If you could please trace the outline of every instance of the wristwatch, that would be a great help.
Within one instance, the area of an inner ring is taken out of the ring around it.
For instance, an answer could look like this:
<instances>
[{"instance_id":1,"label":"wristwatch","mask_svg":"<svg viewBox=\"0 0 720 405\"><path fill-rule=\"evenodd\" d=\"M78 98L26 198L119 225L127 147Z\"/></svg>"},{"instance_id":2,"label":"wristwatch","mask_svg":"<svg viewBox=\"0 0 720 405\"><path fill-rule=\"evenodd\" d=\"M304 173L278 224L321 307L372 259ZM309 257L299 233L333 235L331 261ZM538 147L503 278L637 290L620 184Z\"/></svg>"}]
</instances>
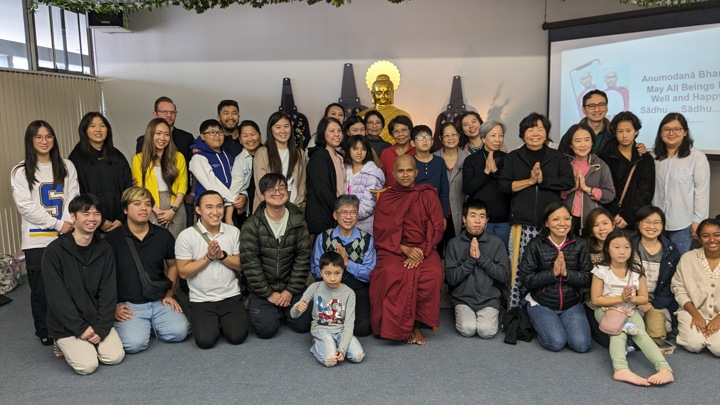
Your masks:
<instances>
[{"instance_id":1,"label":"wristwatch","mask_svg":"<svg viewBox=\"0 0 720 405\"><path fill-rule=\"evenodd\" d=\"M170 209L175 212L179 211L178 210L178 207L177 207L173 205L171 205Z\"/></svg>"},{"instance_id":2,"label":"wristwatch","mask_svg":"<svg viewBox=\"0 0 720 405\"><path fill-rule=\"evenodd\" d=\"M219 258L220 261L224 261L228 256L228 253L226 251L222 250L223 256Z\"/></svg>"}]
</instances>

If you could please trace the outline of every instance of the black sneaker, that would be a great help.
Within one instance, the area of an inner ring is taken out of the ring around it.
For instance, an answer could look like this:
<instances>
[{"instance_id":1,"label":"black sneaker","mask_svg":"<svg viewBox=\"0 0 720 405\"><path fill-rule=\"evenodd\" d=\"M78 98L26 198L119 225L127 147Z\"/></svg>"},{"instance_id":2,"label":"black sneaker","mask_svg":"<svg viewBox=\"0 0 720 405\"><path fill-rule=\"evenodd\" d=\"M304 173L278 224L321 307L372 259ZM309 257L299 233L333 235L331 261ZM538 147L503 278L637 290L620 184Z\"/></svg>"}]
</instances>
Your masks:
<instances>
[{"instance_id":1,"label":"black sneaker","mask_svg":"<svg viewBox=\"0 0 720 405\"><path fill-rule=\"evenodd\" d=\"M54 340L50 338L46 337L40 337L40 342L45 346L51 346L54 344Z\"/></svg>"}]
</instances>

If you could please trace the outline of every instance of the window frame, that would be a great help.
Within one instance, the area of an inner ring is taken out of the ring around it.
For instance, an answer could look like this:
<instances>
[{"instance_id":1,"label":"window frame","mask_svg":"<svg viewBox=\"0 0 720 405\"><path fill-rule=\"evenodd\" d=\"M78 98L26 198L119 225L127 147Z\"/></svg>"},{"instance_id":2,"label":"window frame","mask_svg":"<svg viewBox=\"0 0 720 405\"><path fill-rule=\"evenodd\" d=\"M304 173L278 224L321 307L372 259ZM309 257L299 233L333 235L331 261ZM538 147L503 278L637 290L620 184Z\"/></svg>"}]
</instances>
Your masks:
<instances>
[{"instance_id":1,"label":"window frame","mask_svg":"<svg viewBox=\"0 0 720 405\"><path fill-rule=\"evenodd\" d=\"M95 64L94 47L94 32L86 26L89 20L85 12L85 24L87 43L87 50L88 66L85 65L83 51L85 51L83 41L83 34L81 31L81 24L80 13L67 11L59 7L43 5L42 6L48 7L49 22L49 29L51 41L50 53L52 56L52 63L55 68L39 67L39 54L37 32L36 27L35 14L28 9L28 0L21 0L23 11L23 20L25 32L25 43L28 62L28 71L33 71L50 72L87 77L95 77L96 68ZM71 21L67 21L65 17L66 12L73 13L77 17L74 21L77 25L80 50L80 67L81 71L74 71L69 69L70 65L70 60L67 43L68 43L68 37L65 28L68 23L74 23ZM56 41L53 31L53 8L60 10L61 21L62 50L56 48ZM62 69L57 67L56 52L62 52L65 57L65 68ZM82 71L87 67L89 74ZM25 69L10 69L16 70L27 71Z\"/></svg>"}]
</instances>

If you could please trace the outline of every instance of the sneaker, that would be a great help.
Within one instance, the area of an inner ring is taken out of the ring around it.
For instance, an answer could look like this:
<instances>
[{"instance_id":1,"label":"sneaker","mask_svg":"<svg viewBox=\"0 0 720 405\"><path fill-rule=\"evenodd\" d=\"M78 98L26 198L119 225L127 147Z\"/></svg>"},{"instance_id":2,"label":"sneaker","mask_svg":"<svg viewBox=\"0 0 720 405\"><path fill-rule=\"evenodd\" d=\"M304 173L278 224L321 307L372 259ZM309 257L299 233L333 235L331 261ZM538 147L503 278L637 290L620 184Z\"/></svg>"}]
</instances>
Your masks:
<instances>
[{"instance_id":1,"label":"sneaker","mask_svg":"<svg viewBox=\"0 0 720 405\"><path fill-rule=\"evenodd\" d=\"M62 351L59 347L59 346L56 341L53 346L54 354L57 359L65 359L65 357Z\"/></svg>"},{"instance_id":2,"label":"sneaker","mask_svg":"<svg viewBox=\"0 0 720 405\"><path fill-rule=\"evenodd\" d=\"M50 346L54 344L54 340L50 338L46 337L41 337L39 338L42 345L46 346Z\"/></svg>"},{"instance_id":3,"label":"sneaker","mask_svg":"<svg viewBox=\"0 0 720 405\"><path fill-rule=\"evenodd\" d=\"M635 348L633 344L630 344L626 346L626 354L627 354L631 353L635 351Z\"/></svg>"}]
</instances>

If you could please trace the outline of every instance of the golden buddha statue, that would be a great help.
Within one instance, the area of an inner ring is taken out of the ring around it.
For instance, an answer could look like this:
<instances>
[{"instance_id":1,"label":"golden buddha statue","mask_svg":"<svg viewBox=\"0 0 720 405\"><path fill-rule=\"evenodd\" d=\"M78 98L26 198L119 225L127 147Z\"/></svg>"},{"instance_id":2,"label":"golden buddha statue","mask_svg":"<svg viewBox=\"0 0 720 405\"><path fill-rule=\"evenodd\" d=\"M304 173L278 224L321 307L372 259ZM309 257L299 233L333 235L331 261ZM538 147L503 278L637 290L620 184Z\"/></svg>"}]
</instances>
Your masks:
<instances>
[{"instance_id":1,"label":"golden buddha statue","mask_svg":"<svg viewBox=\"0 0 720 405\"><path fill-rule=\"evenodd\" d=\"M399 84L400 74L396 66L390 62L386 61L379 61L372 65L367 73L366 80L368 83L372 98L374 109L381 113L385 121L385 126L380 134L382 139L391 144L395 144L395 140L388 131L388 125L391 120L399 115L404 115L410 117L408 113L393 106L394 100L394 93L396 86L391 78L392 75ZM367 109L358 114L364 118L366 113L372 109ZM375 73L383 70L387 71L387 73L382 73L372 76ZM370 82L371 77L374 77L374 81Z\"/></svg>"}]
</instances>

